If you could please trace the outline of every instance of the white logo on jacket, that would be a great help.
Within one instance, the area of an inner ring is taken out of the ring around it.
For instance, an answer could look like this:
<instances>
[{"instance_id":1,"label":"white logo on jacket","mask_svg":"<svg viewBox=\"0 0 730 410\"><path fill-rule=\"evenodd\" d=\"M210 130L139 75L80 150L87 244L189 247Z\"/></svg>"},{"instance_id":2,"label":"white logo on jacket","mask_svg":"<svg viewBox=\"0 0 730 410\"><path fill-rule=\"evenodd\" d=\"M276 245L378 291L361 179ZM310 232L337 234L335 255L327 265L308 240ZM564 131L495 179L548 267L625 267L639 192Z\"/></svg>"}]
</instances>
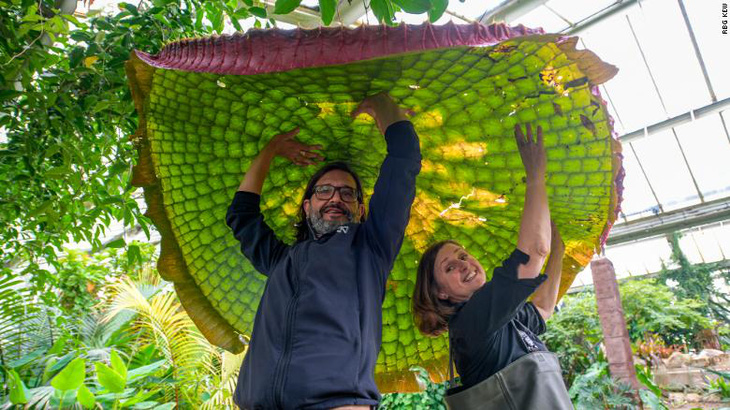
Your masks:
<instances>
[{"instance_id":1,"label":"white logo on jacket","mask_svg":"<svg viewBox=\"0 0 730 410\"><path fill-rule=\"evenodd\" d=\"M343 225L344 226L339 226L336 231L338 233L342 233L347 234L349 229L349 226Z\"/></svg>"}]
</instances>

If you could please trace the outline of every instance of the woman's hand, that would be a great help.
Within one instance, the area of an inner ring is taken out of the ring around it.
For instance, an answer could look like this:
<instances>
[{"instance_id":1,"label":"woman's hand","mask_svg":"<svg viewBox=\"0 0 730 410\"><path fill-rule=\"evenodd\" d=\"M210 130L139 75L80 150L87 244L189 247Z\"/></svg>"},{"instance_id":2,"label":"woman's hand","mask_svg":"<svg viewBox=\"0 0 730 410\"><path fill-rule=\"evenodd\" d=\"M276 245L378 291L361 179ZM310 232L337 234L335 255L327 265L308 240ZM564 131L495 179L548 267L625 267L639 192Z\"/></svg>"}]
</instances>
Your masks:
<instances>
[{"instance_id":1,"label":"woman's hand","mask_svg":"<svg viewBox=\"0 0 730 410\"><path fill-rule=\"evenodd\" d=\"M565 252L565 245L557 228L553 220L549 223L551 224L551 246L550 248L552 253L562 258Z\"/></svg>"},{"instance_id":2,"label":"woman's hand","mask_svg":"<svg viewBox=\"0 0 730 410\"><path fill-rule=\"evenodd\" d=\"M385 136L385 132L390 125L398 121L407 120L406 110L398 106L387 93L383 92L365 98L351 113L352 119L363 113L367 114L374 118L381 133Z\"/></svg>"},{"instance_id":3,"label":"woman's hand","mask_svg":"<svg viewBox=\"0 0 730 410\"><path fill-rule=\"evenodd\" d=\"M526 174L526 188L525 199L518 240L518 249L530 256L529 263L518 266L518 279L535 278L541 270L546 257L550 251L550 217L545 184L546 162L546 156L543 141L542 129L538 126L536 137L533 137L531 124L526 124L526 137L518 123L515 127L515 137Z\"/></svg>"},{"instance_id":4,"label":"woman's hand","mask_svg":"<svg viewBox=\"0 0 730 410\"><path fill-rule=\"evenodd\" d=\"M311 145L303 144L293 138L300 132L299 128L296 128L291 131L277 135L268 143L265 149L271 150L271 153L275 156L280 156L288 159L295 164L301 166L308 166L322 161L325 157L313 151L322 149L322 145Z\"/></svg>"},{"instance_id":5,"label":"woman's hand","mask_svg":"<svg viewBox=\"0 0 730 410\"><path fill-rule=\"evenodd\" d=\"M545 271L548 279L540 285L533 295L531 301L545 321L552 315L555 308L559 291L565 251L565 247L560 234L554 222L550 220L551 234L551 252L546 264Z\"/></svg>"},{"instance_id":6,"label":"woman's hand","mask_svg":"<svg viewBox=\"0 0 730 410\"><path fill-rule=\"evenodd\" d=\"M538 126L537 131L536 138L533 137L532 126L528 123L526 126L526 137L519 124L515 124L515 136L520 154L527 176L528 182L535 181L544 181L546 168L546 156L543 141L542 127Z\"/></svg>"}]
</instances>

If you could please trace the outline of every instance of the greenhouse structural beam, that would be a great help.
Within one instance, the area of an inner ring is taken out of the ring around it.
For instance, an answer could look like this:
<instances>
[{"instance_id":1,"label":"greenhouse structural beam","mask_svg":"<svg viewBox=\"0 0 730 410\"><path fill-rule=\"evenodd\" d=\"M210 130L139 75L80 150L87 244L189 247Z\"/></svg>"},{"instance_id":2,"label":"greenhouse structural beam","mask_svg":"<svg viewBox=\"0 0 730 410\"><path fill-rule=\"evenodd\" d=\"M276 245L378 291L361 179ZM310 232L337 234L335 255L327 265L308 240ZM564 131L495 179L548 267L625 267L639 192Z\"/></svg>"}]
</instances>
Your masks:
<instances>
[{"instance_id":1,"label":"greenhouse structural beam","mask_svg":"<svg viewBox=\"0 0 730 410\"><path fill-rule=\"evenodd\" d=\"M691 266L703 268L708 268L714 271L720 271L730 269L730 259L725 259L720 261L712 262L693 263ZM625 282L630 281L654 278L658 277L663 271L658 271L644 274L637 274L620 278L618 278L619 286ZM566 293L567 294L574 294L586 291L591 291L595 288L593 283L579 285L570 287ZM668 271L673 271L673 268Z\"/></svg>"},{"instance_id":2,"label":"greenhouse structural beam","mask_svg":"<svg viewBox=\"0 0 730 410\"><path fill-rule=\"evenodd\" d=\"M485 12L478 20L481 23L505 22L509 23L525 15L536 8L546 3L549 0L507 0L496 7Z\"/></svg>"},{"instance_id":3,"label":"greenhouse structural beam","mask_svg":"<svg viewBox=\"0 0 730 410\"><path fill-rule=\"evenodd\" d=\"M635 5L638 4L638 0L629 0L621 1L619 0L600 11L592 15L587 17L562 31L563 34L575 35L593 26L601 21L618 13L622 12Z\"/></svg>"},{"instance_id":4,"label":"greenhouse structural beam","mask_svg":"<svg viewBox=\"0 0 730 410\"><path fill-rule=\"evenodd\" d=\"M656 236L689 228L727 220L730 220L730 196L720 199L691 206L615 225L611 231L606 244L610 246Z\"/></svg>"},{"instance_id":5,"label":"greenhouse structural beam","mask_svg":"<svg viewBox=\"0 0 730 410\"><path fill-rule=\"evenodd\" d=\"M704 106L695 110L691 110L687 112L668 119L623 135L618 138L623 143L632 142L642 138L692 121L695 119L703 118L722 111L730 107L730 97Z\"/></svg>"},{"instance_id":6,"label":"greenhouse structural beam","mask_svg":"<svg viewBox=\"0 0 730 410\"><path fill-rule=\"evenodd\" d=\"M312 29L320 26L321 24L319 13L307 7L300 6L290 13L282 15L274 14L274 0L265 0L263 3L268 15L275 20L278 21L294 25L301 28Z\"/></svg>"},{"instance_id":7,"label":"greenhouse structural beam","mask_svg":"<svg viewBox=\"0 0 730 410\"><path fill-rule=\"evenodd\" d=\"M368 13L363 0L352 0L351 2L348 0L341 0L339 3L338 9L335 15L334 21L339 22L344 26L353 26L357 21L359 19Z\"/></svg>"},{"instance_id":8,"label":"greenhouse structural beam","mask_svg":"<svg viewBox=\"0 0 730 410\"><path fill-rule=\"evenodd\" d=\"M264 0L264 4L267 11L275 20L291 24L306 29L313 29L322 26L320 14L317 10L304 6L297 7L293 12L283 15L273 14L275 0ZM363 0L351 0L353 1L341 0L339 4L333 20L332 25L352 26L360 18L367 13Z\"/></svg>"}]
</instances>

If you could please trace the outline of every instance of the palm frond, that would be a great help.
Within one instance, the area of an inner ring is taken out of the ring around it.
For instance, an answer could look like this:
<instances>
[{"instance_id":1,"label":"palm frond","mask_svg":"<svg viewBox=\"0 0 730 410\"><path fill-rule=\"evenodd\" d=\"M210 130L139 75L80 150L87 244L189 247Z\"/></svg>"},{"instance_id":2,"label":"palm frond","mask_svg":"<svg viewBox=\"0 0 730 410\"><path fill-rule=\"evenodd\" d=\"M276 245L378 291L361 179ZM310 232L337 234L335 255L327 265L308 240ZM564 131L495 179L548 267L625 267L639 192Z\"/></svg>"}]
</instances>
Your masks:
<instances>
[{"instance_id":1,"label":"palm frond","mask_svg":"<svg viewBox=\"0 0 730 410\"><path fill-rule=\"evenodd\" d=\"M47 308L37 302L24 278L8 275L0 279L0 365L5 366L9 362L13 361L42 346L50 347L54 338L48 316Z\"/></svg>"},{"instance_id":2,"label":"palm frond","mask_svg":"<svg viewBox=\"0 0 730 410\"><path fill-rule=\"evenodd\" d=\"M139 286L129 279L125 279L108 286L107 293L111 295L109 307L105 318L108 322L118 315L127 312L134 312L136 316L134 327L140 330L142 341L154 343L167 361L171 369L176 386L195 386L199 378L199 374L203 369L203 359L213 347L201 336L194 324L182 308L175 293L170 290L162 290L147 298ZM176 389L175 394L183 393L191 401L196 401L194 388Z\"/></svg>"},{"instance_id":3,"label":"palm frond","mask_svg":"<svg viewBox=\"0 0 730 410\"><path fill-rule=\"evenodd\" d=\"M247 351L247 349L238 354L233 354L227 351L222 351L218 350L219 366L217 369L211 369L210 373L218 376L216 380L218 388L213 391L210 398L202 404L201 409L205 410L228 409L235 409L236 405L233 401L233 396L235 389L240 367Z\"/></svg>"}]
</instances>

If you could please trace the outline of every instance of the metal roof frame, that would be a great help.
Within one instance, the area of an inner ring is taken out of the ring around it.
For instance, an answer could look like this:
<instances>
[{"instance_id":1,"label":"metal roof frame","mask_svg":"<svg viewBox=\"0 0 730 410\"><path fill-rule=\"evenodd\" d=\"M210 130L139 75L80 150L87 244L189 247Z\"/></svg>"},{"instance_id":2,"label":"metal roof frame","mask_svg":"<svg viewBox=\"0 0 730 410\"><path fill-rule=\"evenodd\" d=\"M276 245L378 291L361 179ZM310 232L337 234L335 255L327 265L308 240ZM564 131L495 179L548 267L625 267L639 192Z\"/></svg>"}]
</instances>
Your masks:
<instances>
[{"instance_id":1,"label":"metal roof frame","mask_svg":"<svg viewBox=\"0 0 730 410\"><path fill-rule=\"evenodd\" d=\"M618 224L614 226L607 240L606 245L615 245L661 235L690 228L728 220L730 216L730 196L706 202L683 208Z\"/></svg>"}]
</instances>

